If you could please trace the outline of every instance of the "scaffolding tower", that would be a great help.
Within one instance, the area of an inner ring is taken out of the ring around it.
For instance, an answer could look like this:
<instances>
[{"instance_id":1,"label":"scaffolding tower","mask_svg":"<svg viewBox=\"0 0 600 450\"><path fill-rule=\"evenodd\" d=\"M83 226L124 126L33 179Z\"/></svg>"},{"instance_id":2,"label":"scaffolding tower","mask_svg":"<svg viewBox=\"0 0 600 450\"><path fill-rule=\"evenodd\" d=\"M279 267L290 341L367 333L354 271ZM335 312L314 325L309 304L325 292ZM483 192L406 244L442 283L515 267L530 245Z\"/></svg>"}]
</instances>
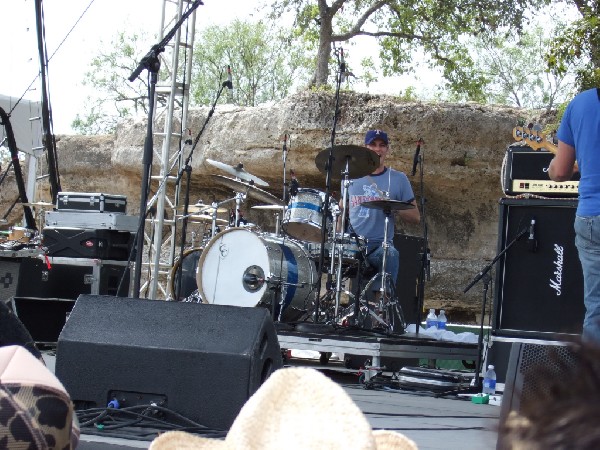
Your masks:
<instances>
[{"instance_id":1,"label":"scaffolding tower","mask_svg":"<svg viewBox=\"0 0 600 450\"><path fill-rule=\"evenodd\" d=\"M148 215L145 229L142 279L139 296L151 299L165 299L169 297L169 275L175 261L177 242L177 214L180 201L181 183L179 174L182 170L186 154L191 149L190 142L185 135L187 121L196 15L195 10L177 31L174 37L160 56L161 68L156 88L153 126L155 142L153 172L158 166L158 173L152 173L150 179L150 193L146 208L154 213ZM180 19L193 2L189 0L163 0L159 42Z\"/></svg>"}]
</instances>

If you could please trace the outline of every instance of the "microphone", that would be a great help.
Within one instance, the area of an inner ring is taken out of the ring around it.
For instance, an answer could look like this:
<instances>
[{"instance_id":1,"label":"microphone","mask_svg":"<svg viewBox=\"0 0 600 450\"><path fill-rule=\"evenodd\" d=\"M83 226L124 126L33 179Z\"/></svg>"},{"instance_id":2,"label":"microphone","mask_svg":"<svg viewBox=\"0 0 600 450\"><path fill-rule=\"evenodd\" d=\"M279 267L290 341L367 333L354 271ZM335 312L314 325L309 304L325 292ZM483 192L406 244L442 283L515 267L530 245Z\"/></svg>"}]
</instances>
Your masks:
<instances>
[{"instance_id":1,"label":"microphone","mask_svg":"<svg viewBox=\"0 0 600 450\"><path fill-rule=\"evenodd\" d=\"M416 174L416 170L419 159L421 144L424 142L422 138L419 138L414 156L411 176L413 176Z\"/></svg>"},{"instance_id":2,"label":"microphone","mask_svg":"<svg viewBox=\"0 0 600 450\"><path fill-rule=\"evenodd\" d=\"M223 84L223 87L227 87L230 91L231 95L233 93L232 74L230 65L227 65L227 82L226 80Z\"/></svg>"},{"instance_id":3,"label":"microphone","mask_svg":"<svg viewBox=\"0 0 600 450\"><path fill-rule=\"evenodd\" d=\"M529 251L534 252L536 252L537 248L537 241L535 237L535 225L536 221L534 216L531 220L529 228L529 233L527 241Z\"/></svg>"},{"instance_id":4,"label":"microphone","mask_svg":"<svg viewBox=\"0 0 600 450\"><path fill-rule=\"evenodd\" d=\"M284 134L283 149L283 155L282 157L284 162L286 161L287 155L287 150L288 152L287 145L287 133Z\"/></svg>"},{"instance_id":5,"label":"microphone","mask_svg":"<svg viewBox=\"0 0 600 450\"><path fill-rule=\"evenodd\" d=\"M343 83L347 78L346 65L344 56L344 52L343 48L340 48L340 81Z\"/></svg>"}]
</instances>

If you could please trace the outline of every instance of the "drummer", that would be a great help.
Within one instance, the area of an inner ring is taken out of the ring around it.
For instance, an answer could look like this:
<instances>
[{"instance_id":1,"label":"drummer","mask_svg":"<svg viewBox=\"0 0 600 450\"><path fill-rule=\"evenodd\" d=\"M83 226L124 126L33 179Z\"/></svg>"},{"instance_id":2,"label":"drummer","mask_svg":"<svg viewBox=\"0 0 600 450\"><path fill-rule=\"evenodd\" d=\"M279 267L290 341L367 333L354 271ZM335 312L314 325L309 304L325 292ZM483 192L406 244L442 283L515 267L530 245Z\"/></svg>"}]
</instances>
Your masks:
<instances>
[{"instance_id":1,"label":"drummer","mask_svg":"<svg viewBox=\"0 0 600 450\"><path fill-rule=\"evenodd\" d=\"M348 231L353 232L367 240L367 262L377 270L381 269L383 257L383 247L385 215L383 210L363 207L361 203L368 201L387 199L411 203L416 208L393 211L405 222L415 224L420 223L420 214L411 185L405 173L393 169L385 165L385 160L390 150L388 136L383 130L369 130L365 136L365 146L377 154L380 159L380 164L371 174L360 178L351 180L348 190L349 220ZM388 224L388 253L386 261L386 271L391 275L395 286L397 279L400 259L398 250L393 246L394 228L394 218L390 217Z\"/></svg>"}]
</instances>

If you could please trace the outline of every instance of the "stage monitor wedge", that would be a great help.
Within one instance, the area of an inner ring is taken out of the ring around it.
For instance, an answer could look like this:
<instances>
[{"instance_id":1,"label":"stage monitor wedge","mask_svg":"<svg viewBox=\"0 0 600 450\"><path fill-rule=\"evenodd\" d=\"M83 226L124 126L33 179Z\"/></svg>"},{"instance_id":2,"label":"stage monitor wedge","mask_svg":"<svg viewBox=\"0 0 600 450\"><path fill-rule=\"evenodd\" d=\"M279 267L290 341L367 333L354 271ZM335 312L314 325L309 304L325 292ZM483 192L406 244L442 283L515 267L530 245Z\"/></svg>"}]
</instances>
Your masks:
<instances>
[{"instance_id":1,"label":"stage monitor wedge","mask_svg":"<svg viewBox=\"0 0 600 450\"><path fill-rule=\"evenodd\" d=\"M282 367L282 357L273 322L266 309L112 297L108 296L83 295L78 298L58 339L56 365L56 374L69 393L77 409L104 407L115 397L123 407L155 402L209 428L223 430L228 429L246 400L255 392L274 370Z\"/></svg>"}]
</instances>

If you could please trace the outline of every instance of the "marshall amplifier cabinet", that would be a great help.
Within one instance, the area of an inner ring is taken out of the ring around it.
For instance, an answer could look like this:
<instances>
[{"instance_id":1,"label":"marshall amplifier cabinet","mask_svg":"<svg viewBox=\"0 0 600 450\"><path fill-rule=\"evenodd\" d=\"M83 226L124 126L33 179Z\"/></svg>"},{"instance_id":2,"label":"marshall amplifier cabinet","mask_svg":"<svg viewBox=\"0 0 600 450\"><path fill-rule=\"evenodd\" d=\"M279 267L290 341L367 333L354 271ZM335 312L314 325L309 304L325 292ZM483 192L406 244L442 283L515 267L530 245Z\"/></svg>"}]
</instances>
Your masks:
<instances>
[{"instance_id":1,"label":"marshall amplifier cabinet","mask_svg":"<svg viewBox=\"0 0 600 450\"><path fill-rule=\"evenodd\" d=\"M500 200L499 211L498 254L503 253L496 264L496 278L492 318L492 332L496 335L543 339L567 339L581 333L585 309L583 299L583 276L577 250L574 243L575 235L573 225L578 200L564 199L505 199Z\"/></svg>"},{"instance_id":2,"label":"marshall amplifier cabinet","mask_svg":"<svg viewBox=\"0 0 600 450\"><path fill-rule=\"evenodd\" d=\"M550 162L554 157L553 153L543 150L534 150L528 146L508 146L502 170L502 181L504 193L508 195L531 194L553 197L578 197L579 173L576 173L571 181L557 182L550 180L548 173L548 169Z\"/></svg>"},{"instance_id":3,"label":"marshall amplifier cabinet","mask_svg":"<svg viewBox=\"0 0 600 450\"><path fill-rule=\"evenodd\" d=\"M57 210L61 211L98 212L108 212L126 214L127 200L126 196L100 193L59 192L57 196Z\"/></svg>"}]
</instances>

